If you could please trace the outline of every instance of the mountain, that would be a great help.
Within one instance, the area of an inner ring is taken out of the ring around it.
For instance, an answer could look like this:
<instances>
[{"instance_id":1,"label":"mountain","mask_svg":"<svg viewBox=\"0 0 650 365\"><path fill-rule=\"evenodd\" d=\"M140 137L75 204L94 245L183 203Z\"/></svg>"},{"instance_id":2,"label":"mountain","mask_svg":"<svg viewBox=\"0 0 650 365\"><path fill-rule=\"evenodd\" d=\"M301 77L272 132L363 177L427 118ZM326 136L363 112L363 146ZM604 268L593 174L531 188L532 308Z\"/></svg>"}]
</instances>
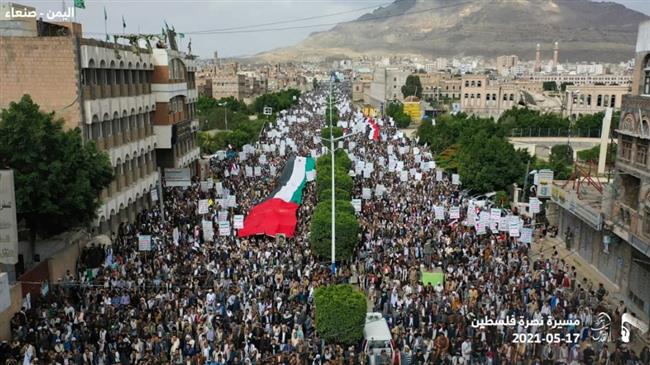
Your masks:
<instances>
[{"instance_id":1,"label":"mountain","mask_svg":"<svg viewBox=\"0 0 650 365\"><path fill-rule=\"evenodd\" d=\"M499 55L514 54L525 60L534 59L536 43L541 43L543 60L552 59L553 42L560 42L560 61L605 61L610 62L628 60L634 56L634 47L639 23L649 18L645 15L614 2L595 2L587 0L397 0L391 4L364 15L353 21L341 23L327 31L312 33L305 40L294 46L280 49L258 55L262 59L279 61L315 57L347 58L364 55L418 55L430 57L469 56L495 57Z\"/></svg>"}]
</instances>

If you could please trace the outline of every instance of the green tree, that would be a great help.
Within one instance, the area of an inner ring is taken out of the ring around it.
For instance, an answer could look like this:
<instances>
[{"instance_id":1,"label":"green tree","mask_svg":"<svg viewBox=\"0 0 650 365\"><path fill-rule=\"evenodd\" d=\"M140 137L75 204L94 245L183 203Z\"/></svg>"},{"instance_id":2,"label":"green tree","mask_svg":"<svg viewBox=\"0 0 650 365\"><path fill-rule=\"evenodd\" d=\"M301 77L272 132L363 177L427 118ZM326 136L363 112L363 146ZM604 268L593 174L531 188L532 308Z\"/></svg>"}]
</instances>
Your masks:
<instances>
[{"instance_id":1,"label":"green tree","mask_svg":"<svg viewBox=\"0 0 650 365\"><path fill-rule=\"evenodd\" d=\"M334 343L346 345L356 345L361 339L363 335L363 331L367 309L367 303L366 298L362 291L358 290L347 284L340 284L316 288L314 295L316 318L315 323L316 329L320 337L328 343Z\"/></svg>"},{"instance_id":2,"label":"green tree","mask_svg":"<svg viewBox=\"0 0 650 365\"><path fill-rule=\"evenodd\" d=\"M416 96L421 99L422 95L422 87L421 82L419 76L415 75L409 75L406 80L405 85L401 86L401 91L405 99L408 96Z\"/></svg>"},{"instance_id":3,"label":"green tree","mask_svg":"<svg viewBox=\"0 0 650 365\"><path fill-rule=\"evenodd\" d=\"M359 225L350 201L346 200L340 200L336 202L335 222L336 226L336 260L348 260L352 258L359 241ZM324 259L331 260L331 201L327 200L319 202L313 212L310 233L310 241L312 249L316 255Z\"/></svg>"},{"instance_id":4,"label":"green tree","mask_svg":"<svg viewBox=\"0 0 650 365\"><path fill-rule=\"evenodd\" d=\"M461 142L461 147L458 153L458 170L464 187L481 192L500 190L506 190L514 182L520 179L525 174L525 166L520 159L519 155L511 144L505 138L489 134L486 130L464 138Z\"/></svg>"},{"instance_id":5,"label":"green tree","mask_svg":"<svg viewBox=\"0 0 650 365\"><path fill-rule=\"evenodd\" d=\"M557 91L557 83L554 81L546 81L544 82L543 83L543 90L546 91Z\"/></svg>"},{"instance_id":6,"label":"green tree","mask_svg":"<svg viewBox=\"0 0 650 365\"><path fill-rule=\"evenodd\" d=\"M568 145L557 145L552 147L550 157L549 155L548 167L554 171L554 178L560 180L566 180L570 178L573 168L573 149Z\"/></svg>"},{"instance_id":7,"label":"green tree","mask_svg":"<svg viewBox=\"0 0 650 365\"><path fill-rule=\"evenodd\" d=\"M79 128L65 131L63 119L55 119L54 114L41 112L29 95L24 95L19 102L11 102L8 109L3 109L0 115L0 167L14 170L18 219L25 222L31 233L30 241L34 245L37 235L44 237L59 233L75 227L81 227L92 222L101 203L99 196L102 190L108 186L113 178L113 169L109 158L106 153L98 149L94 142L83 142Z\"/></svg>"},{"instance_id":8,"label":"green tree","mask_svg":"<svg viewBox=\"0 0 650 365\"><path fill-rule=\"evenodd\" d=\"M196 105L197 113L201 115L202 114L206 113L217 106L217 101L213 98L208 96L200 95L198 98Z\"/></svg>"},{"instance_id":9,"label":"green tree","mask_svg":"<svg viewBox=\"0 0 650 365\"><path fill-rule=\"evenodd\" d=\"M342 136L343 134L343 128L339 127L333 127L332 130L332 134L334 138L338 138ZM330 140L330 127L326 127L321 130L321 138Z\"/></svg>"},{"instance_id":10,"label":"green tree","mask_svg":"<svg viewBox=\"0 0 650 365\"><path fill-rule=\"evenodd\" d=\"M395 114L393 118L398 128L406 128L410 125L411 121L411 117L402 111L400 111Z\"/></svg>"}]
</instances>

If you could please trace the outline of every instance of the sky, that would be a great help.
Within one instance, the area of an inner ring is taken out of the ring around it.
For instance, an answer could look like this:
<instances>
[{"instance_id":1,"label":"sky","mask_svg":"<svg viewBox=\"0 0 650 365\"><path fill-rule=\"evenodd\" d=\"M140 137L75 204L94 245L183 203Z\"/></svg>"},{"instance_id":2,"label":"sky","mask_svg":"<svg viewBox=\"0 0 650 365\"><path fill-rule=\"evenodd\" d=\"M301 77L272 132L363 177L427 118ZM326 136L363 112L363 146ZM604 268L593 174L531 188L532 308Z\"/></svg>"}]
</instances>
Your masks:
<instances>
[{"instance_id":1,"label":"sky","mask_svg":"<svg viewBox=\"0 0 650 365\"><path fill-rule=\"evenodd\" d=\"M76 21L82 23L85 37L104 38L106 30L110 33L122 33L122 16L126 25L126 32L160 33L165 21L179 32L185 33L185 38L180 40L179 49L186 51L191 37L193 53L203 58L211 58L216 50L220 57L242 57L277 48L293 45L304 39L312 32L330 29L335 23L352 20L380 6L389 4L393 0L85 0L86 9L77 9ZM13 0L17 3L36 7L38 12L57 11L73 4L73 0ZM615 0L627 7L650 15L650 0ZM106 29L104 20L104 7L107 15ZM299 29L283 29L281 28L304 26ZM320 18L293 21L316 16ZM255 28L266 30L252 32Z\"/></svg>"}]
</instances>

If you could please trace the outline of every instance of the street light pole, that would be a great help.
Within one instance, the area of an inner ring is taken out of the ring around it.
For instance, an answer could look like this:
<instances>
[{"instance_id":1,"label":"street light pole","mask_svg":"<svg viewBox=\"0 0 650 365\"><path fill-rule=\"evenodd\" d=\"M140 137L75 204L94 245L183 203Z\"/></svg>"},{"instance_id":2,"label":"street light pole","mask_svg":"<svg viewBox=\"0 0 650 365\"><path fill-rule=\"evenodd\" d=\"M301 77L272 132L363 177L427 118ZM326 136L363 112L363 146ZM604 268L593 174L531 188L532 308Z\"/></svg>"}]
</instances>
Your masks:
<instances>
[{"instance_id":1,"label":"street light pole","mask_svg":"<svg viewBox=\"0 0 650 365\"><path fill-rule=\"evenodd\" d=\"M332 108L332 77L330 77L329 90L329 113L330 135L330 142L331 164L331 259L332 273L336 276L335 251L335 155L334 144L333 131Z\"/></svg>"},{"instance_id":2,"label":"street light pole","mask_svg":"<svg viewBox=\"0 0 650 365\"><path fill-rule=\"evenodd\" d=\"M224 113L225 125L226 131L228 130L227 115L227 102L222 102L224 103L220 103L219 106L223 106L224 108Z\"/></svg>"}]
</instances>

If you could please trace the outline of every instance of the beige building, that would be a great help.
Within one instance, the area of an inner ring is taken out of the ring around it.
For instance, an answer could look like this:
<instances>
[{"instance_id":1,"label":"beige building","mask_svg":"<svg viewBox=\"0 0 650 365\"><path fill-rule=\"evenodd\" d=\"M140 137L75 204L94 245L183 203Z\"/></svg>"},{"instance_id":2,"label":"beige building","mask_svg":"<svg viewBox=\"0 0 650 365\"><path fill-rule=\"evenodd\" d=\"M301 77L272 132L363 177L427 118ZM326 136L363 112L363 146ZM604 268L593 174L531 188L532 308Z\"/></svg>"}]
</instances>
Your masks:
<instances>
[{"instance_id":1,"label":"beige building","mask_svg":"<svg viewBox=\"0 0 650 365\"><path fill-rule=\"evenodd\" d=\"M461 111L470 114L474 114L486 117L493 117L497 118L506 110L510 109L519 104L527 102L525 93L541 94L543 88L542 83L516 80L506 81L490 80L487 75L477 75L467 74L462 76L461 83Z\"/></svg>"},{"instance_id":2,"label":"beige building","mask_svg":"<svg viewBox=\"0 0 650 365\"><path fill-rule=\"evenodd\" d=\"M605 228L602 233L610 237L609 255L618 258L616 269L613 273L613 280L625 297L628 305L633 307L647 322L650 311L650 125L650 21L646 21L639 26L636 48L636 63L631 93L622 97L621 118L617 132L618 142L614 188L609 191L609 197L604 198L611 202L603 212L605 216ZM593 246L597 249L603 245L596 241Z\"/></svg>"},{"instance_id":3,"label":"beige building","mask_svg":"<svg viewBox=\"0 0 650 365\"><path fill-rule=\"evenodd\" d=\"M352 101L364 101L364 95L369 93L370 90L370 86L372 82L372 73L359 73L353 78L352 85Z\"/></svg>"},{"instance_id":4,"label":"beige building","mask_svg":"<svg viewBox=\"0 0 650 365\"><path fill-rule=\"evenodd\" d=\"M385 103L388 101L403 101L403 96L400 88L405 85L406 79L410 73L410 72L396 68L376 68L373 73L373 79L370 85L369 93L364 95L364 102L375 107L380 107L381 103Z\"/></svg>"},{"instance_id":5,"label":"beige building","mask_svg":"<svg viewBox=\"0 0 650 365\"><path fill-rule=\"evenodd\" d=\"M553 74L534 74L530 76L530 81L543 82L554 81L558 86L558 90L562 83L572 83L576 85L585 84L621 85L631 85L632 81L632 75L616 74L593 75L577 74L559 74L555 73Z\"/></svg>"},{"instance_id":6,"label":"beige building","mask_svg":"<svg viewBox=\"0 0 650 365\"><path fill-rule=\"evenodd\" d=\"M518 56L514 55L505 55L503 56L498 56L496 60L496 64L497 72L501 75L509 74L518 64L519 60Z\"/></svg>"},{"instance_id":7,"label":"beige building","mask_svg":"<svg viewBox=\"0 0 650 365\"><path fill-rule=\"evenodd\" d=\"M196 114L196 104L198 97L195 74L196 66L193 59L175 49L169 48L153 48L154 72L151 86L156 102L156 108L154 116L154 129L157 143L156 147L158 166L165 168L177 168L192 167L195 173L199 172L197 160L201 157L197 143L198 121Z\"/></svg>"},{"instance_id":8,"label":"beige building","mask_svg":"<svg viewBox=\"0 0 650 365\"><path fill-rule=\"evenodd\" d=\"M156 140L153 123L157 102L152 86L155 64L153 51L83 38L81 25L76 23L55 23L40 22L38 27L30 25L26 20L0 20L0 28L21 28L22 32L13 36L0 36L0 62L3 66L0 70L0 107L6 107L27 93L46 112L54 111L56 116L64 119L66 128L80 128L85 141L93 141L108 154L114 169L115 179L101 195L103 203L99 209L96 223L102 231L116 230L118 223L134 217L140 209L151 205L150 192L155 186L158 179L156 168Z\"/></svg>"},{"instance_id":9,"label":"beige building","mask_svg":"<svg viewBox=\"0 0 650 365\"><path fill-rule=\"evenodd\" d=\"M236 62L231 64L228 64L216 69L212 77L212 95L214 99L219 99L227 97L233 97L239 100L241 100L247 97L246 88L246 76L239 73L239 66Z\"/></svg>"},{"instance_id":10,"label":"beige building","mask_svg":"<svg viewBox=\"0 0 650 365\"><path fill-rule=\"evenodd\" d=\"M611 85L567 85L565 93L565 104L564 108L565 116L571 116L574 120L578 117L585 114L592 114L605 111L606 107L611 107L616 110L620 110L622 102L623 96L629 94L631 87L623 85L619 86Z\"/></svg>"}]
</instances>

